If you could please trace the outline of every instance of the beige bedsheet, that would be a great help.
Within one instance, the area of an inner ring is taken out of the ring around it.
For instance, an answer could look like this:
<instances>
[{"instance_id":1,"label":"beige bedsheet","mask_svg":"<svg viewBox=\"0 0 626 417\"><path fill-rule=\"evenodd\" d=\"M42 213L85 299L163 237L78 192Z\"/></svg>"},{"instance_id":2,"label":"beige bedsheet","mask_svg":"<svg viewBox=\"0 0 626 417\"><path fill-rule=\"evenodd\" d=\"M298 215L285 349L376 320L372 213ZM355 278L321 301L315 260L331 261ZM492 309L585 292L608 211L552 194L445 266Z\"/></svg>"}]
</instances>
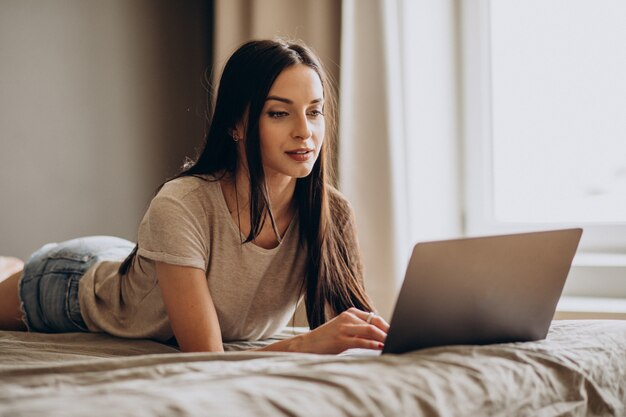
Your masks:
<instances>
[{"instance_id":1,"label":"beige bedsheet","mask_svg":"<svg viewBox=\"0 0 626 417\"><path fill-rule=\"evenodd\" d=\"M132 341L92 334L72 334L50 335L0 332L0 416L173 416L527 416L626 416L626 321L554 321L547 341L481 346L442 347L401 355L384 355L380 357L357 357L251 352L232 352L221 354L181 354L171 347L148 341ZM235 344L227 347L234 350L252 346Z\"/></svg>"}]
</instances>

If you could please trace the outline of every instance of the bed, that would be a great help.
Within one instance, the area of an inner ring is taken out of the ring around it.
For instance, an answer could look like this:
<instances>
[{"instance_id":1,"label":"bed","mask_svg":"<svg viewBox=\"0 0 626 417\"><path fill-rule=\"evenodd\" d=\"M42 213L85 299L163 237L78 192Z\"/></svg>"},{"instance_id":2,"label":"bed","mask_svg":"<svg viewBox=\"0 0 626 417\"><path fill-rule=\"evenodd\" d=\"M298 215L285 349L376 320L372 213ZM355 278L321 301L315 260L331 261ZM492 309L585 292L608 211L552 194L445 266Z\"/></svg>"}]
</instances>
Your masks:
<instances>
[{"instance_id":1,"label":"bed","mask_svg":"<svg viewBox=\"0 0 626 417\"><path fill-rule=\"evenodd\" d=\"M271 341L226 344L227 352L218 354L182 354L174 347L146 340L124 340L100 334L32 334L17 332L0 332L0 416L37 416L306 416L626 416L626 320L553 321L547 340L542 341L481 346L454 346L435 348L404 354L375 357L335 356L244 351ZM303 328L287 328L276 339L303 332Z\"/></svg>"}]
</instances>

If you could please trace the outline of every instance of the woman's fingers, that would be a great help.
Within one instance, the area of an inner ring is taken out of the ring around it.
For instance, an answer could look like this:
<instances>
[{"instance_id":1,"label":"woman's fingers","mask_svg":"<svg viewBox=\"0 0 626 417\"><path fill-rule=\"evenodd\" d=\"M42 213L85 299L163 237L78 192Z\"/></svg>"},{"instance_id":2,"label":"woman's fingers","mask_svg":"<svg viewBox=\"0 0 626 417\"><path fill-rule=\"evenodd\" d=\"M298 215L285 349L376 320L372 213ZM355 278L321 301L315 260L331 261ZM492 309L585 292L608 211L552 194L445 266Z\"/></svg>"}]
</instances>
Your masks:
<instances>
[{"instance_id":1,"label":"woman's fingers","mask_svg":"<svg viewBox=\"0 0 626 417\"><path fill-rule=\"evenodd\" d=\"M363 321L367 322L368 317L372 316L369 323L377 327L386 333L389 331L389 325L382 317L375 313L372 313L360 310L356 308L352 307L347 310L349 312L354 315L359 319Z\"/></svg>"},{"instance_id":2,"label":"woman's fingers","mask_svg":"<svg viewBox=\"0 0 626 417\"><path fill-rule=\"evenodd\" d=\"M381 316L375 315L372 319L370 323L374 325L382 330L386 333L388 333L389 329L389 325Z\"/></svg>"},{"instance_id":3,"label":"woman's fingers","mask_svg":"<svg viewBox=\"0 0 626 417\"><path fill-rule=\"evenodd\" d=\"M376 341L358 338L353 338L348 342L348 346L344 350L348 349L357 348L365 349L382 350L384 346L384 343Z\"/></svg>"},{"instance_id":4,"label":"woman's fingers","mask_svg":"<svg viewBox=\"0 0 626 417\"><path fill-rule=\"evenodd\" d=\"M347 310L346 311L354 315L361 320L366 321L369 314L369 312L358 309L354 307L352 307Z\"/></svg>"},{"instance_id":5,"label":"woman's fingers","mask_svg":"<svg viewBox=\"0 0 626 417\"><path fill-rule=\"evenodd\" d=\"M375 326L366 324L358 324L350 326L348 330L349 334L348 336L354 336L360 338L378 341L379 342L385 342L387 334Z\"/></svg>"}]
</instances>

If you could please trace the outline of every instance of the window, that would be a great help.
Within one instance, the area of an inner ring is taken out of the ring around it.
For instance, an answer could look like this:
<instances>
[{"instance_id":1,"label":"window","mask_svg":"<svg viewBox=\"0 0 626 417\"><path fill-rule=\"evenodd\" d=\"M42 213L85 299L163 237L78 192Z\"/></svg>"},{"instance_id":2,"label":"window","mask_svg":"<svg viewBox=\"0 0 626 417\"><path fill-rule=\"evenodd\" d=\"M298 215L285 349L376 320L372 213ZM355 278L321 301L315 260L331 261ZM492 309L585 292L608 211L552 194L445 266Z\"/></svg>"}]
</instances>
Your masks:
<instances>
[{"instance_id":1,"label":"window","mask_svg":"<svg viewBox=\"0 0 626 417\"><path fill-rule=\"evenodd\" d=\"M566 289L575 295L626 296L626 76L626 48L622 47L626 39L626 3L619 0L592 1L588 0L476 0L462 3L463 140L465 172L466 232L471 235L580 226L584 228L583 238Z\"/></svg>"}]
</instances>

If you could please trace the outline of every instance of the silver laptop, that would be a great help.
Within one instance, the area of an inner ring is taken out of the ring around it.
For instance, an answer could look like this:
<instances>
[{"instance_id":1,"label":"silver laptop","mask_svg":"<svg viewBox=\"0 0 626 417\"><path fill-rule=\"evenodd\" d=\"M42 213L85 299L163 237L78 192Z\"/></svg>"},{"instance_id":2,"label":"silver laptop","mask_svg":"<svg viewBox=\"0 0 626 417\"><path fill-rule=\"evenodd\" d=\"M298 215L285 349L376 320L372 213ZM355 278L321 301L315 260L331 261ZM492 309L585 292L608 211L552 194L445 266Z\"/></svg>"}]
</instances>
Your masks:
<instances>
[{"instance_id":1,"label":"silver laptop","mask_svg":"<svg viewBox=\"0 0 626 417\"><path fill-rule=\"evenodd\" d=\"M484 344L539 340L546 336L582 234L582 228L418 243L414 248L391 320L389 332L382 353L401 353L436 346L466 344ZM363 349L352 349L345 352L358 351L363 354ZM375 355L381 351L368 351Z\"/></svg>"}]
</instances>

